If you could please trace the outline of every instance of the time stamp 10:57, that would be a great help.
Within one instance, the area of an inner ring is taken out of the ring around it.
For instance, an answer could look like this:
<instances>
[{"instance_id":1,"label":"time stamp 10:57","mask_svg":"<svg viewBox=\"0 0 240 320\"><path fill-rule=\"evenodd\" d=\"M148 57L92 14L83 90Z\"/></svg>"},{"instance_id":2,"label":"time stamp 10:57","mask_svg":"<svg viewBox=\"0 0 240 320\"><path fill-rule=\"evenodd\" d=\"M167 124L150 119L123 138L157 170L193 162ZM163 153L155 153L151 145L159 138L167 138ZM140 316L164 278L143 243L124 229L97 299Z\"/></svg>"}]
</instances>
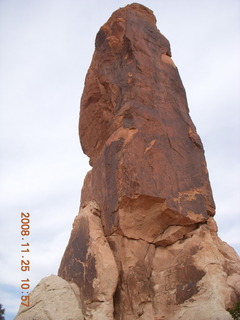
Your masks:
<instances>
[{"instance_id":1,"label":"time stamp 10:57","mask_svg":"<svg viewBox=\"0 0 240 320\"><path fill-rule=\"evenodd\" d=\"M21 234L22 238L21 249L21 270L26 276L26 273L30 271L30 261L28 258L28 256L30 252L30 246L29 242L27 242L28 238L27 238L30 234L30 214L28 213L23 213L22 211L21 216ZM21 291L22 289L21 303L23 306L30 307L30 295L29 297L30 282L29 278L25 277L25 278L21 280Z\"/></svg>"}]
</instances>

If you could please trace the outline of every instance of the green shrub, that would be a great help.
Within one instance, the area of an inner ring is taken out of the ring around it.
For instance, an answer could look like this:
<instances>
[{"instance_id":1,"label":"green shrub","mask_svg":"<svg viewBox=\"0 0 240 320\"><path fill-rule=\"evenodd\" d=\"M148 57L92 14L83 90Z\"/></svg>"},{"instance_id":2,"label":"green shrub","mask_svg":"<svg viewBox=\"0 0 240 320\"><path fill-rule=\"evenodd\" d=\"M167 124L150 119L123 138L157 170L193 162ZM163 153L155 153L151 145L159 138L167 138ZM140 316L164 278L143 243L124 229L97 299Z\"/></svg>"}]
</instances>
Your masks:
<instances>
[{"instance_id":1,"label":"green shrub","mask_svg":"<svg viewBox=\"0 0 240 320\"><path fill-rule=\"evenodd\" d=\"M3 316L5 312L5 309L2 308L2 304L0 304L0 320L4 320L6 318Z\"/></svg>"},{"instance_id":2,"label":"green shrub","mask_svg":"<svg viewBox=\"0 0 240 320\"><path fill-rule=\"evenodd\" d=\"M238 320L240 320L240 300L233 309L228 309L228 311L231 315L233 319Z\"/></svg>"}]
</instances>

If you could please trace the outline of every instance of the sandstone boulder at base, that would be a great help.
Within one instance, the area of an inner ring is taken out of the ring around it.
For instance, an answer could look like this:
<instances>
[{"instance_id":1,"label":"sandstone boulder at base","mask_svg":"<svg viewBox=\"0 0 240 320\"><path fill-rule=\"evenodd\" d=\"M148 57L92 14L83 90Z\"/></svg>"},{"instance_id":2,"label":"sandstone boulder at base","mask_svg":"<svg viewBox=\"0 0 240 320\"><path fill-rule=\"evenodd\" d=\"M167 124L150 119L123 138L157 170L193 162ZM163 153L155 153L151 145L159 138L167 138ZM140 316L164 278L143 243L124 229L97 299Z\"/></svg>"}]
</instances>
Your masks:
<instances>
[{"instance_id":1,"label":"sandstone boulder at base","mask_svg":"<svg viewBox=\"0 0 240 320\"><path fill-rule=\"evenodd\" d=\"M72 284L61 278L55 275L52 275L45 278L43 278L30 294L30 308L21 305L18 313L15 320L84 320L79 302L81 301L78 297L79 293L79 289L73 282Z\"/></svg>"}]
</instances>

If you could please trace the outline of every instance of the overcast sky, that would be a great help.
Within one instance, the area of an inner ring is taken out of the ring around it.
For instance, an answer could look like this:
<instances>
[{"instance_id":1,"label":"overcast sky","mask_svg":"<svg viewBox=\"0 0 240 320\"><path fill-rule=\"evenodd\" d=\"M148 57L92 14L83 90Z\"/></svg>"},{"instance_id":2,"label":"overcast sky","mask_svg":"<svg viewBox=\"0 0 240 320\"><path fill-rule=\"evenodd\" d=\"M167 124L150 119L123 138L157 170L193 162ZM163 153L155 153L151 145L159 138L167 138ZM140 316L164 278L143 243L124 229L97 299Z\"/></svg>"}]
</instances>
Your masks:
<instances>
[{"instance_id":1,"label":"overcast sky","mask_svg":"<svg viewBox=\"0 0 240 320\"><path fill-rule=\"evenodd\" d=\"M79 102L83 88L84 80L93 53L95 36L101 25L105 23L113 11L132 2L121 0L0 0L0 131L1 135L0 146L0 195L1 199L0 210L1 240L0 245L0 301L7 310L6 320L12 320L19 307L21 294L20 286L22 279L30 278L31 290L43 277L57 273L60 261L68 241L73 221L78 212L81 188L85 174L89 170L88 159L81 151L78 135ZM239 237L240 231L239 213L240 167L239 159L240 117L239 105L240 101L240 0L235 0L145 0L139 1L153 10L157 18L158 29L170 40L173 59L178 68L187 93L191 116L203 141L214 196L217 208L216 218L219 228L219 235L240 253ZM31 261L31 269L29 273L20 272L21 245L20 212L29 212L31 216L31 234L26 241L30 243L30 252L25 258Z\"/></svg>"}]
</instances>

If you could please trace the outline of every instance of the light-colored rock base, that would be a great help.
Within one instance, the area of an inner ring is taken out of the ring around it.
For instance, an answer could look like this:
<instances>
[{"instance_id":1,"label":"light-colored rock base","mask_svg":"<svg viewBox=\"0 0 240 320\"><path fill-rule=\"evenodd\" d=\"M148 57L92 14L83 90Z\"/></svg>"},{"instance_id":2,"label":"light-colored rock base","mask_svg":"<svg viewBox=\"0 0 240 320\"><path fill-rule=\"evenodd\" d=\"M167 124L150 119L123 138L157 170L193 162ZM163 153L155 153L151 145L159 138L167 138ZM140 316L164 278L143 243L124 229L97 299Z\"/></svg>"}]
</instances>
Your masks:
<instances>
[{"instance_id":1,"label":"light-colored rock base","mask_svg":"<svg viewBox=\"0 0 240 320\"><path fill-rule=\"evenodd\" d=\"M73 283L71 284L63 279L55 275L50 276L42 279L40 282L30 294L30 307L26 307L21 305L18 313L14 320L84 320L81 309L79 304L79 300L77 296L79 291L78 287Z\"/></svg>"}]
</instances>

